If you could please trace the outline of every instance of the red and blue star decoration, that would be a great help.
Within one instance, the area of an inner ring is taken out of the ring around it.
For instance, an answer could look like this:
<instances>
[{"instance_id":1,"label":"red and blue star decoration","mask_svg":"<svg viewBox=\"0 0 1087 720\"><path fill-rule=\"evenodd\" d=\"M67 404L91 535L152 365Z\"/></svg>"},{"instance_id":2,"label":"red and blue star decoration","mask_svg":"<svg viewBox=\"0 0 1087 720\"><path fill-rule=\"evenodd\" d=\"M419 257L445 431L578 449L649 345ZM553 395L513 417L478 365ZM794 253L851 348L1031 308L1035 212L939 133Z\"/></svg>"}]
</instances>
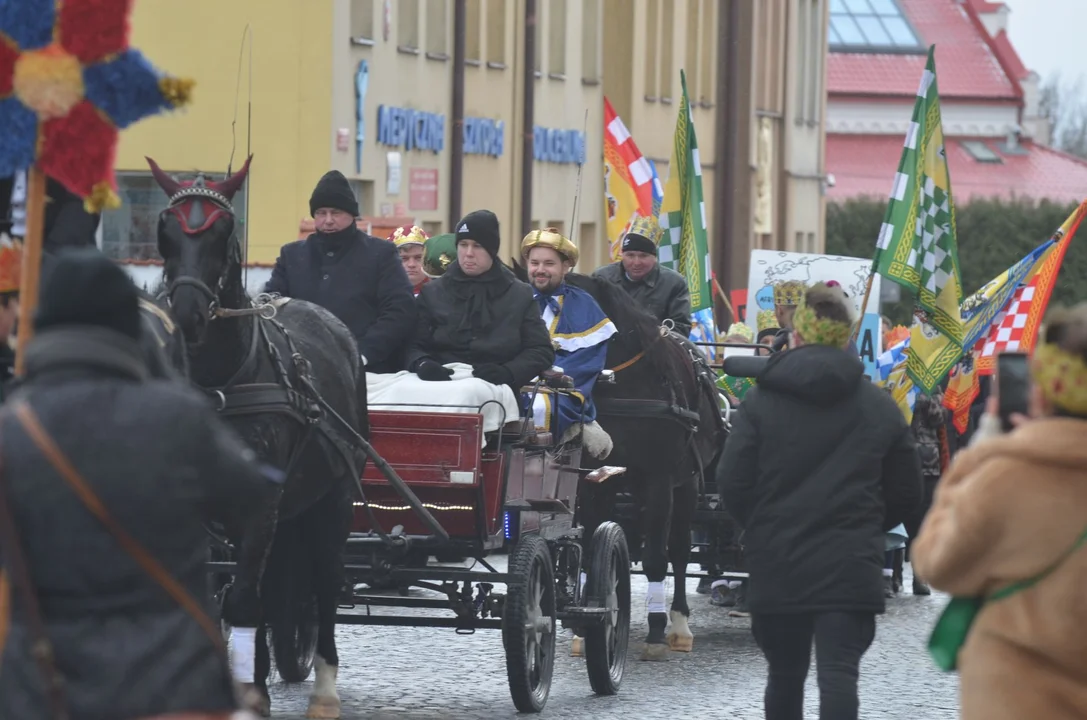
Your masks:
<instances>
[{"instance_id":1,"label":"red and blue star decoration","mask_svg":"<svg viewBox=\"0 0 1087 720\"><path fill-rule=\"evenodd\" d=\"M89 212L119 206L113 169L119 131L147 116L184 105L190 98L193 81L163 76L136 50L129 47L129 15L133 0L0 0L0 177L8 176L33 164L83 199Z\"/></svg>"}]
</instances>

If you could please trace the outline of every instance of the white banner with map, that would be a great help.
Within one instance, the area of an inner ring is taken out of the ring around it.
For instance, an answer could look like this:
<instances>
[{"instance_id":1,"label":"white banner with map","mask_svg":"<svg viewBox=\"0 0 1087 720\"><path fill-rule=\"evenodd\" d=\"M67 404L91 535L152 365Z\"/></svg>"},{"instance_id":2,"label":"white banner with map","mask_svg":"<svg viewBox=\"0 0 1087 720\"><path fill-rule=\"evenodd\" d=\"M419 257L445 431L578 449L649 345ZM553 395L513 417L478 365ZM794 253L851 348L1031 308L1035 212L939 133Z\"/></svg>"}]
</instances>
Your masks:
<instances>
[{"instance_id":1,"label":"white banner with map","mask_svg":"<svg viewBox=\"0 0 1087 720\"><path fill-rule=\"evenodd\" d=\"M860 314L866 285L872 266L872 260L840 256L765 250L753 250L750 257L746 323L757 332L757 317L760 310L774 310L773 283L786 280L800 280L808 284L833 280L839 283L854 303L855 313ZM882 339L880 329L879 301L881 277L874 276L867 312L862 320L856 348L870 378L877 378L876 361L882 351Z\"/></svg>"}]
</instances>

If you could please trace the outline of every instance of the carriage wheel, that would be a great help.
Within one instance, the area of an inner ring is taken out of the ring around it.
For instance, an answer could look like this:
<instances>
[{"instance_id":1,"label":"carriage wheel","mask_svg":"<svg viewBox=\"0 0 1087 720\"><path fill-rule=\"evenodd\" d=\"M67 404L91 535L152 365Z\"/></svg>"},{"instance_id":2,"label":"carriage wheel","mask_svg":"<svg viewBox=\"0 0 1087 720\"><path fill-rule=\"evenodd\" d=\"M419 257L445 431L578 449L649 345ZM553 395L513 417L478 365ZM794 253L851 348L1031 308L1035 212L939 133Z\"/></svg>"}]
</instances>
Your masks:
<instances>
[{"instance_id":1,"label":"carriage wheel","mask_svg":"<svg viewBox=\"0 0 1087 720\"><path fill-rule=\"evenodd\" d=\"M316 599L311 597L309 601L298 605L290 617L288 625L281 627L278 621L270 626L273 653L277 670L281 678L288 683L300 683L308 680L314 665L318 632L318 619Z\"/></svg>"},{"instance_id":2,"label":"carriage wheel","mask_svg":"<svg viewBox=\"0 0 1087 720\"><path fill-rule=\"evenodd\" d=\"M591 544L591 562L587 580L586 597L590 607L604 607L609 610L603 623L586 628L584 642L586 663L591 687L596 694L613 695L618 692L625 669L630 628L631 594L630 561L625 535L619 525L613 522L605 522L595 530Z\"/></svg>"},{"instance_id":3,"label":"carriage wheel","mask_svg":"<svg viewBox=\"0 0 1087 720\"><path fill-rule=\"evenodd\" d=\"M546 703L549 694L555 656L556 624L555 588L552 558L546 542L538 536L530 535L517 540L509 561L509 573L519 581L509 586L504 606L502 632L510 691L515 706L519 712L540 712Z\"/></svg>"}]
</instances>

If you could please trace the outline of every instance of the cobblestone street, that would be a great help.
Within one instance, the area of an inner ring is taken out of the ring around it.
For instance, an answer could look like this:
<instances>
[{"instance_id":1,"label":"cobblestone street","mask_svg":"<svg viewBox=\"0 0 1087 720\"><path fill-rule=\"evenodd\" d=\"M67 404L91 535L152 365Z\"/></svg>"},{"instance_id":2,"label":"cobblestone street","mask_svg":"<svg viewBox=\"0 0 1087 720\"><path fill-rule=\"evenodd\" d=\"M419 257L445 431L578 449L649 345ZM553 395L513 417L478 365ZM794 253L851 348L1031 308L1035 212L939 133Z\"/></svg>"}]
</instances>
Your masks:
<instances>
[{"instance_id":1,"label":"cobblestone street","mask_svg":"<svg viewBox=\"0 0 1087 720\"><path fill-rule=\"evenodd\" d=\"M553 719L679 717L761 719L766 666L750 634L750 619L729 618L727 609L711 606L706 596L694 594L696 580L689 583L695 644L692 654L675 654L665 663L643 663L636 659L646 631L644 616L645 577L634 576L633 599L634 613L629 661L620 695L602 699L591 694L583 661L569 656L569 634L561 632L550 699L540 718ZM405 718L495 720L518 716L509 697L500 632L483 630L472 636L458 636L448 629L339 627L337 635L341 656L340 685L344 720ZM957 676L938 672L924 649L928 634L945 600L942 596L915 597L907 593L888 602L888 611L879 621L876 640L864 659L861 672L861 718L896 720L943 720L957 717ZM293 720L303 718L311 683L295 686L276 684L273 688L273 717ZM807 717L817 718L818 697L812 668L806 694Z\"/></svg>"}]
</instances>

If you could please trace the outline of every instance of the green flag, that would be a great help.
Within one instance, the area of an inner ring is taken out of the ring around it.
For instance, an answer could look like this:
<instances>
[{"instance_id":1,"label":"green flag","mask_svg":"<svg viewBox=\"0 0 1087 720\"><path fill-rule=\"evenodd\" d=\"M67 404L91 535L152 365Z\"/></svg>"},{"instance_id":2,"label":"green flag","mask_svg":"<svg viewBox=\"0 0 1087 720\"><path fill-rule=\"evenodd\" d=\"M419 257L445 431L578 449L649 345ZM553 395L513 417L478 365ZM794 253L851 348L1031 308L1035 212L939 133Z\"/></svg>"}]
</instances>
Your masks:
<instances>
[{"instance_id":1,"label":"green flag","mask_svg":"<svg viewBox=\"0 0 1087 720\"><path fill-rule=\"evenodd\" d=\"M691 299L691 313L713 307L713 300L700 160L694 125L687 90L685 73L681 71L682 95L674 138L674 143L659 218L663 233L658 247L658 257L661 265L677 271L686 278Z\"/></svg>"},{"instance_id":2,"label":"green flag","mask_svg":"<svg viewBox=\"0 0 1087 720\"><path fill-rule=\"evenodd\" d=\"M961 349L965 336L960 311L962 294L955 225L955 214L944 144L933 47L932 45L918 91L911 122L878 241L873 270L882 276L912 291L918 297L918 305L925 315L926 335L941 334Z\"/></svg>"}]
</instances>

